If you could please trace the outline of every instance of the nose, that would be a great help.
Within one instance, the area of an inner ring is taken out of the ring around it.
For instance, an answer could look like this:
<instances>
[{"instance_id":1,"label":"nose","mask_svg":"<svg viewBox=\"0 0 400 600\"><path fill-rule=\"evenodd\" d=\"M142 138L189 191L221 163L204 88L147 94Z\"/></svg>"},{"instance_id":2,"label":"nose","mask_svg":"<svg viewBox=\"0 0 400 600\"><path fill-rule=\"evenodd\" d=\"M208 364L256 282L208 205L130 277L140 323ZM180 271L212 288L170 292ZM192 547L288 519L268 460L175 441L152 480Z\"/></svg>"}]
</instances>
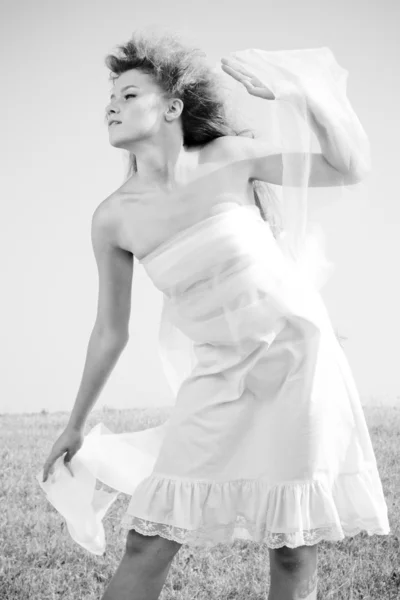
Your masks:
<instances>
[{"instance_id":1,"label":"nose","mask_svg":"<svg viewBox=\"0 0 400 600\"><path fill-rule=\"evenodd\" d=\"M106 108L106 114L108 118L111 114L119 113L119 108L118 110L110 103Z\"/></svg>"}]
</instances>

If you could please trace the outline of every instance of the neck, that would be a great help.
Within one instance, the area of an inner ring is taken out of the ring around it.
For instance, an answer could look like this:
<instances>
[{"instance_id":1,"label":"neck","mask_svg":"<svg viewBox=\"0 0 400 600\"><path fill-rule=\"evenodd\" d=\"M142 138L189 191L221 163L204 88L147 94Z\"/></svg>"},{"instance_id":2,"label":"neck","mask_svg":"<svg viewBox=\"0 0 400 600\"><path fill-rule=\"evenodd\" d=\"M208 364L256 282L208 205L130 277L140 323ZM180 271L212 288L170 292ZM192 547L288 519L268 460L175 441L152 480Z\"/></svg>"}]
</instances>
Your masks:
<instances>
[{"instance_id":1,"label":"neck","mask_svg":"<svg viewBox=\"0 0 400 600\"><path fill-rule=\"evenodd\" d=\"M182 179L182 171L185 167L187 151L183 146L183 140L181 136L162 140L152 139L141 141L136 144L132 144L129 151L135 155L137 167L138 176L143 180L156 185L172 186Z\"/></svg>"}]
</instances>

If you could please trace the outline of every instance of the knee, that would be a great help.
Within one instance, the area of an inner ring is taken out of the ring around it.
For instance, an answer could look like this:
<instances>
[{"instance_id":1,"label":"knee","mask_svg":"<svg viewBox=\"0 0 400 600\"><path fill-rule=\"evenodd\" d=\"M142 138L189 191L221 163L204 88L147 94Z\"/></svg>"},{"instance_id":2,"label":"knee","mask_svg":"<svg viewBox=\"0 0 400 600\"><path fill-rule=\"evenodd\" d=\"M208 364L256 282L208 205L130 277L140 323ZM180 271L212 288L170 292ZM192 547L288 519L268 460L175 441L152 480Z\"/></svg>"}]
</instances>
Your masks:
<instances>
[{"instance_id":1,"label":"knee","mask_svg":"<svg viewBox=\"0 0 400 600\"><path fill-rule=\"evenodd\" d=\"M167 558L171 558L177 553L181 546L179 543L161 537L157 535L147 536L141 534L132 528L128 533L125 548L125 552L130 555L148 552L153 552L160 556Z\"/></svg>"},{"instance_id":2,"label":"knee","mask_svg":"<svg viewBox=\"0 0 400 600\"><path fill-rule=\"evenodd\" d=\"M295 548L291 548L284 546L281 548L270 550L270 559L272 566L276 566L289 573L294 573L304 568L315 569L317 564L317 545L312 546L303 546Z\"/></svg>"},{"instance_id":3,"label":"knee","mask_svg":"<svg viewBox=\"0 0 400 600\"><path fill-rule=\"evenodd\" d=\"M127 553L131 554L138 553L144 550L149 545L153 538L153 536L145 536L133 529L129 530L127 535L125 549Z\"/></svg>"}]
</instances>

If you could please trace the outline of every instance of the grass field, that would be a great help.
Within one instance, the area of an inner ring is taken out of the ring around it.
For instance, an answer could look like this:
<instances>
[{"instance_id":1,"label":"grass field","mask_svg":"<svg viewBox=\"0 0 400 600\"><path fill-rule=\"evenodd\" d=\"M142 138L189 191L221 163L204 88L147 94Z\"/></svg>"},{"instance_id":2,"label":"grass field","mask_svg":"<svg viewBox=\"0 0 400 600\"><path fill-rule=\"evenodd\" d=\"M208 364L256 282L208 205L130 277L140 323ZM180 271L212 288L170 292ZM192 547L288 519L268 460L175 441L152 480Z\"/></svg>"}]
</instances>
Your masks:
<instances>
[{"instance_id":1,"label":"grass field","mask_svg":"<svg viewBox=\"0 0 400 600\"><path fill-rule=\"evenodd\" d=\"M0 596L1 600L98 600L115 571L123 554L126 532L118 530L118 524L129 503L129 496L121 494L110 509L104 520L107 542L106 554L101 557L92 555L72 541L61 517L46 499L34 476L40 471L54 441L67 422L68 413L44 413L27 415L0 415L1 462L0 507ZM370 536L364 533L337 543L322 542L319 546L319 600L400 600L400 408L364 407L365 413L376 455L389 512L391 531L390 536ZM184 545L175 557L160 600L266 600L269 586L269 563L267 546L236 539L233 545L221 545L209 550L193 550ZM163 423L173 409L169 407L164 409L132 410L94 410L86 423L85 433L100 421L113 431L138 430Z\"/></svg>"}]
</instances>

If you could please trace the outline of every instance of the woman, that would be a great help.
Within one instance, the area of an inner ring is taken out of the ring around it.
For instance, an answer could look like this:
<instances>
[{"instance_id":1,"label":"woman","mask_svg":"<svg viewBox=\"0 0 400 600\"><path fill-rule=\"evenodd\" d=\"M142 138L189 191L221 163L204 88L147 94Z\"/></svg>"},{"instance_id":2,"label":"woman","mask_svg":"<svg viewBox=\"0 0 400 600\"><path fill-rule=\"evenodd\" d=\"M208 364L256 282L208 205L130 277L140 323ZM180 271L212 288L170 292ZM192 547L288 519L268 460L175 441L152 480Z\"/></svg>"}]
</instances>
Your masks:
<instances>
[{"instance_id":1,"label":"woman","mask_svg":"<svg viewBox=\"0 0 400 600\"><path fill-rule=\"evenodd\" d=\"M131 157L131 177L113 194L100 204L93 215L92 240L99 273L98 311L78 396L67 427L54 445L44 467L42 488L66 520L72 538L93 553L102 553L105 543L101 520L120 490L133 496L122 524L128 531L125 554L102 599L158 598L172 561L182 544L208 546L240 538L267 543L270 555L271 581L269 599L316 598L317 550L319 540L338 540L363 530L379 534L389 534L386 506L374 454L354 381L319 294L318 262L323 259L322 248L308 245L304 232L307 187L352 185L368 173L369 143L345 96L342 72L328 49L282 53L242 52L222 61L224 71L269 105L279 102L289 108L281 127L302 142L301 151L276 150L271 143L238 135L226 119L215 76L198 53L168 36L154 41L136 35L121 49L121 55L106 58L115 84L107 110L110 144L128 151ZM97 426L84 438L83 425L116 361L127 343L134 255L165 298L159 339L167 376L177 396L172 417L161 426L139 432L101 436ZM311 128L318 137L322 153L305 153ZM118 491L112 494L93 490L96 477ZM274 205L271 183L285 192L279 203ZM268 196L262 205L262 184Z\"/></svg>"}]
</instances>

